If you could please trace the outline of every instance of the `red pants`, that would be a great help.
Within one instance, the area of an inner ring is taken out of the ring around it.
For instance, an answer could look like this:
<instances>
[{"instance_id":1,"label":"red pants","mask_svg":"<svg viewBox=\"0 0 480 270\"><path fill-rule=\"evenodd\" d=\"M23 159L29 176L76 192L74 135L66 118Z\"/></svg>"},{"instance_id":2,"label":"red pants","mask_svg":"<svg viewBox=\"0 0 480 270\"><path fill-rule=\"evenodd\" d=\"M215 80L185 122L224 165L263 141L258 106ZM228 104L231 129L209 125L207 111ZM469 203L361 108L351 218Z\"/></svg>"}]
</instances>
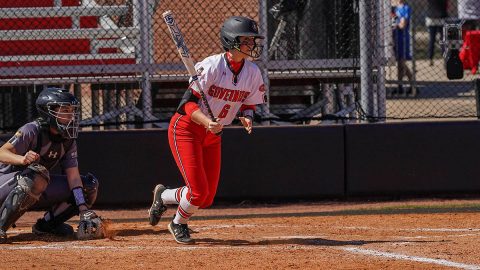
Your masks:
<instances>
[{"instance_id":1,"label":"red pants","mask_svg":"<svg viewBox=\"0 0 480 270\"><path fill-rule=\"evenodd\" d=\"M213 202L216 192L220 176L221 156L221 137L206 131L204 127L193 122L188 115L181 115L177 113L171 119L168 131L169 144L177 165L183 177L188 188L187 198L191 204L203 208L210 206Z\"/></svg>"}]
</instances>

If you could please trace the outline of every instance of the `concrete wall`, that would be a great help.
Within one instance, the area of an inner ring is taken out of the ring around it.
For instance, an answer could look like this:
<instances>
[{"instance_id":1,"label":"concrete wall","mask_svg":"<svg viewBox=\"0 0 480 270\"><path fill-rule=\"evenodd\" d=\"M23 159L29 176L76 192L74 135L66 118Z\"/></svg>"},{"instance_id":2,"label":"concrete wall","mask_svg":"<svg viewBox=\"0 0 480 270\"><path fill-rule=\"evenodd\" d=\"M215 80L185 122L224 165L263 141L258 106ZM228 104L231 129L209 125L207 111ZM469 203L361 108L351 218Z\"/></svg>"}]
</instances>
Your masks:
<instances>
[{"instance_id":1,"label":"concrete wall","mask_svg":"<svg viewBox=\"0 0 480 270\"><path fill-rule=\"evenodd\" d=\"M286 127L278 128L258 127L249 137L242 128L230 128L225 130L223 135L222 164L221 178L216 198L225 200L260 199L318 198L344 195L344 168L343 129L340 125L320 128L316 127ZM184 183L171 155L165 130L136 131L82 132L78 140L80 168L82 172L91 172L98 176L101 184L98 204L115 204L129 202L136 204L150 202L153 188L158 182L176 188Z\"/></svg>"},{"instance_id":2,"label":"concrete wall","mask_svg":"<svg viewBox=\"0 0 480 270\"><path fill-rule=\"evenodd\" d=\"M356 125L346 126L346 145L347 150L346 161L346 177L347 195L382 195L415 194L453 193L466 192L471 193L480 191L480 168L479 164L480 136L480 122L476 121L468 122L445 122L415 123Z\"/></svg>"},{"instance_id":3,"label":"concrete wall","mask_svg":"<svg viewBox=\"0 0 480 270\"><path fill-rule=\"evenodd\" d=\"M250 136L241 128L228 128L224 130L223 141L221 178L216 200L241 200L254 199L269 200L342 198L356 196L378 196L456 194L466 193L473 194L480 191L480 168L478 164L480 144L480 122L476 121L449 122L337 125L327 126L257 127ZM83 173L92 172L99 178L101 185L97 203L101 205L144 205L150 203L152 189L158 182L174 188L180 186L183 182L169 149L166 130L142 130L138 131L116 131L82 132L78 140L80 169ZM0 140L6 140L9 136L2 136Z\"/></svg>"}]
</instances>

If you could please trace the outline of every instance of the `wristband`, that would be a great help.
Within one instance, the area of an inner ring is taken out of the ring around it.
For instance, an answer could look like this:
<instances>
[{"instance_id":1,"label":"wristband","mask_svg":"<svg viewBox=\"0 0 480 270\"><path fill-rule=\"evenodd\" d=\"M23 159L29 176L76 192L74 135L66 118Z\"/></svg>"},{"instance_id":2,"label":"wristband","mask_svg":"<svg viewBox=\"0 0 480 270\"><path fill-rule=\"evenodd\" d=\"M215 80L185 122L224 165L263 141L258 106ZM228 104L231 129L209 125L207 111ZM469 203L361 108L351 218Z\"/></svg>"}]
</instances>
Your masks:
<instances>
[{"instance_id":1,"label":"wristband","mask_svg":"<svg viewBox=\"0 0 480 270\"><path fill-rule=\"evenodd\" d=\"M83 188L79 186L72 189L72 192L74 196L75 200L75 202L77 206L86 205L86 203L83 192Z\"/></svg>"}]
</instances>

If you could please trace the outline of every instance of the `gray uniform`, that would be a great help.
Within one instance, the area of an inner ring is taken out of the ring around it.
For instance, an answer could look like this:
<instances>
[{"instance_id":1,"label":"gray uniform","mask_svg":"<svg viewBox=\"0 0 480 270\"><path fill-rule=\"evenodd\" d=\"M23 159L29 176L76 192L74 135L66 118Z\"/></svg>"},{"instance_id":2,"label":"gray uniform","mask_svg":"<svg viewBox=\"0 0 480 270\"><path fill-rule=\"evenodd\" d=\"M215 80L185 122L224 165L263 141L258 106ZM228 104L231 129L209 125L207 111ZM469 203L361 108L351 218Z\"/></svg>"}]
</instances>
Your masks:
<instances>
[{"instance_id":1,"label":"gray uniform","mask_svg":"<svg viewBox=\"0 0 480 270\"><path fill-rule=\"evenodd\" d=\"M37 120L23 125L8 142L14 146L16 153L23 156L30 150L37 152L40 156L39 164L50 170L59 164L63 170L74 167L78 167L77 154L77 147L75 139L61 140L52 140L47 129L41 127ZM37 207L48 207L53 206L59 203L71 200L71 193L66 176L51 174L49 184L36 206ZM15 175L26 168L26 166L16 166L0 163L0 205L16 185ZM86 177L81 177L85 187L93 184L88 182ZM98 185L97 182L92 185ZM96 181L93 177L91 180Z\"/></svg>"}]
</instances>

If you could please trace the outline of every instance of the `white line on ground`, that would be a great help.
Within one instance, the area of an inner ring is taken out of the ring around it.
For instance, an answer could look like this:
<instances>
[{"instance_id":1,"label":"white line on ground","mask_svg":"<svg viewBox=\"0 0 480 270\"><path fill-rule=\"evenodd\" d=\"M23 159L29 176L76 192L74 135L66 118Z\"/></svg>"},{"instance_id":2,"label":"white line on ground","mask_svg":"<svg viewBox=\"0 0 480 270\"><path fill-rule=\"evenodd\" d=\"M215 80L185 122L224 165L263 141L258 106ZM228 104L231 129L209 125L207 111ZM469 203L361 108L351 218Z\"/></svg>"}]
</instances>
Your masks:
<instances>
[{"instance_id":1,"label":"white line on ground","mask_svg":"<svg viewBox=\"0 0 480 270\"><path fill-rule=\"evenodd\" d=\"M9 233L13 234L17 234L25 232L26 231L20 230L9 230L8 233L11 234Z\"/></svg>"},{"instance_id":2,"label":"white line on ground","mask_svg":"<svg viewBox=\"0 0 480 270\"><path fill-rule=\"evenodd\" d=\"M411 245L416 243L408 242L399 242L395 243L392 243L393 246L398 246Z\"/></svg>"},{"instance_id":3,"label":"white line on ground","mask_svg":"<svg viewBox=\"0 0 480 270\"><path fill-rule=\"evenodd\" d=\"M402 230L415 231L423 231L442 232L476 232L480 231L480 229L468 228L459 228L455 229L447 228L417 228L415 229L404 229Z\"/></svg>"},{"instance_id":4,"label":"white line on ground","mask_svg":"<svg viewBox=\"0 0 480 270\"><path fill-rule=\"evenodd\" d=\"M47 244L49 245L33 246L0 246L0 250L38 250L36 249L45 250L57 250L78 249L129 249L127 250L136 249L142 249L142 247L136 246L121 247L107 246L94 246L82 245L62 244Z\"/></svg>"},{"instance_id":5,"label":"white line on ground","mask_svg":"<svg viewBox=\"0 0 480 270\"><path fill-rule=\"evenodd\" d=\"M61 244L47 244L49 245L33 246L29 246L25 245L21 246L0 246L0 251L3 250L120 250L176 250L183 251L200 250L213 249L236 250L262 250L266 249L279 250L310 250L317 249L320 247L314 246L303 246L291 245L285 246L281 245L275 246L251 246L247 245L229 246L202 246L200 245L184 247L186 246L101 246L83 245Z\"/></svg>"},{"instance_id":6,"label":"white line on ground","mask_svg":"<svg viewBox=\"0 0 480 270\"><path fill-rule=\"evenodd\" d=\"M355 227L357 226L352 226L348 227L336 227L342 229L363 230L370 230L389 231L393 230L398 231L422 231L441 232L479 232L480 228L421 228L401 229L394 228L392 229L371 227L361 226Z\"/></svg>"},{"instance_id":7,"label":"white line on ground","mask_svg":"<svg viewBox=\"0 0 480 270\"><path fill-rule=\"evenodd\" d=\"M303 235L294 235L290 236L278 236L264 237L261 238L265 239L315 239L324 237L326 236L321 236Z\"/></svg>"},{"instance_id":8,"label":"white line on ground","mask_svg":"<svg viewBox=\"0 0 480 270\"><path fill-rule=\"evenodd\" d=\"M422 239L438 238L453 237L457 238L460 237L464 237L479 236L480 234L478 233L474 233L470 234L458 234L440 235L421 236L400 236L396 238L403 239Z\"/></svg>"},{"instance_id":9,"label":"white line on ground","mask_svg":"<svg viewBox=\"0 0 480 270\"><path fill-rule=\"evenodd\" d=\"M234 225L223 224L221 225L217 225L199 226L194 226L190 227L194 230L196 230L200 231L212 229L227 228L245 228L256 227L259 225L253 224Z\"/></svg>"},{"instance_id":10,"label":"white line on ground","mask_svg":"<svg viewBox=\"0 0 480 270\"><path fill-rule=\"evenodd\" d=\"M283 225L263 224L262 225L256 224L244 224L232 225L226 224L223 224L219 225L211 225L203 226L199 225L197 226L193 226L190 228L196 231L201 231L214 229L225 228L254 228L259 226L266 227L284 228L286 227L290 228L293 226L289 225Z\"/></svg>"},{"instance_id":11,"label":"white line on ground","mask_svg":"<svg viewBox=\"0 0 480 270\"><path fill-rule=\"evenodd\" d=\"M366 249L351 247L341 248L340 249L351 252L356 253L373 256L391 258L395 259L413 261L427 263L436 264L444 266L453 267L464 269L473 270L480 270L480 265L469 264L459 263L442 259L435 259L424 257L413 256L400 254L396 253L377 251L377 250Z\"/></svg>"},{"instance_id":12,"label":"white line on ground","mask_svg":"<svg viewBox=\"0 0 480 270\"><path fill-rule=\"evenodd\" d=\"M395 237L395 239L401 239L399 240L410 239L428 239L438 237L444 237L442 236L397 236L399 237Z\"/></svg>"}]
</instances>

